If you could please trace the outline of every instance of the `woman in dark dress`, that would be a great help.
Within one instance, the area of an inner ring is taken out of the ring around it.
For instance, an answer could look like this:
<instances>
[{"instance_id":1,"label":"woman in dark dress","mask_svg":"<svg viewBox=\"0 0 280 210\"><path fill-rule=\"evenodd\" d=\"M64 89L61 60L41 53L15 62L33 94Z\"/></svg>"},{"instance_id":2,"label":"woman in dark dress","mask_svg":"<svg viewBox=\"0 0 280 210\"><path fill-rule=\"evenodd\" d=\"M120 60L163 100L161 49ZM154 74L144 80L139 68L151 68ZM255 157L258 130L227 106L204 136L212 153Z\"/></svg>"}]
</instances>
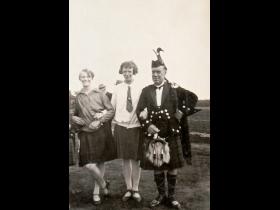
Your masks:
<instances>
[{"instance_id":1,"label":"woman in dark dress","mask_svg":"<svg viewBox=\"0 0 280 210\"><path fill-rule=\"evenodd\" d=\"M85 69L80 72L79 77L83 87L76 97L74 115L72 118L72 123L78 131L78 135L80 142L79 165L85 167L90 170L95 180L93 195L93 200L94 204L101 204L99 189L100 187L103 189L104 195L108 195L108 183L103 179L105 171L105 167L104 162L112 160L116 158L114 142L109 122L114 116L114 110L107 96L98 90L92 88L91 83L94 76L92 71Z\"/></svg>"}]
</instances>

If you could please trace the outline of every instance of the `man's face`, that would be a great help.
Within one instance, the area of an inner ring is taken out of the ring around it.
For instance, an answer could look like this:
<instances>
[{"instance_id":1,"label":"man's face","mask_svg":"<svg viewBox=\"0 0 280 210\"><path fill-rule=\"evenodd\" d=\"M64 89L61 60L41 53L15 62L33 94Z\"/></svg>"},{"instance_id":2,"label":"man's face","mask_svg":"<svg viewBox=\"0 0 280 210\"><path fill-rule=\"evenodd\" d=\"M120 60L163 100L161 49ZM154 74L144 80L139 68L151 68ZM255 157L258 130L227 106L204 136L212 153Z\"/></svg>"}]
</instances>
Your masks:
<instances>
[{"instance_id":1,"label":"man's face","mask_svg":"<svg viewBox=\"0 0 280 210\"><path fill-rule=\"evenodd\" d=\"M152 68L152 79L155 85L160 85L164 80L166 74L166 70L165 70L164 66L158 66L160 67Z\"/></svg>"}]
</instances>

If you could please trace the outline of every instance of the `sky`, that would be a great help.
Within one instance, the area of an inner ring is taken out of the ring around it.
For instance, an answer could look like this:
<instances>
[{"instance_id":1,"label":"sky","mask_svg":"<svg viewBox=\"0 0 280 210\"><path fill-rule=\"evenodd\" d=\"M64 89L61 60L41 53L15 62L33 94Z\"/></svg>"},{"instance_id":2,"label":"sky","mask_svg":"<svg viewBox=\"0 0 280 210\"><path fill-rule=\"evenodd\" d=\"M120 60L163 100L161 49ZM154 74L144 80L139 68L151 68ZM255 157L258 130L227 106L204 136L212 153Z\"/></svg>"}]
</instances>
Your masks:
<instances>
[{"instance_id":1,"label":"sky","mask_svg":"<svg viewBox=\"0 0 280 210\"><path fill-rule=\"evenodd\" d=\"M143 87L152 83L151 68L151 61L156 60L156 56L152 50L161 47L164 51L161 55L168 69L166 77L170 81L175 82L184 88L197 94L200 99L210 99L210 0L70 0L69 11L69 89L72 91L77 91L81 89L81 85L78 79L78 74L82 69L87 68L91 70L95 73L95 77L93 81L93 86L96 87L101 83L106 84L108 91L113 91L114 85L117 79L123 79L122 75L118 73L121 63L132 59L138 67L139 72L135 77L136 80L141 81Z\"/></svg>"}]
</instances>

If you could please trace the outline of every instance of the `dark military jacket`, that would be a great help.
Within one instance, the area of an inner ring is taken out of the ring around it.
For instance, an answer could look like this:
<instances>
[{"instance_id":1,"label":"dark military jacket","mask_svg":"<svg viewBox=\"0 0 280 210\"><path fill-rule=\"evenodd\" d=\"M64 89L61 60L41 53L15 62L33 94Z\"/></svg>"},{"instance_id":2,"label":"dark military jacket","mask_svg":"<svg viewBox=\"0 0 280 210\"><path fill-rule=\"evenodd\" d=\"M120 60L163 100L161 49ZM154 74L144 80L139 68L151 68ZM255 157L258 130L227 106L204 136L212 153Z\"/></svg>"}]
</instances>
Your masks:
<instances>
[{"instance_id":1,"label":"dark military jacket","mask_svg":"<svg viewBox=\"0 0 280 210\"><path fill-rule=\"evenodd\" d=\"M197 95L190 91L178 86L177 87L175 86L178 102L178 108L183 114L183 115L180 121L181 133L181 140L183 151L184 157L187 159L191 160L192 155L191 152L191 147L189 129L188 120L188 116L190 116L200 110L196 109L195 109L198 99Z\"/></svg>"},{"instance_id":2,"label":"dark military jacket","mask_svg":"<svg viewBox=\"0 0 280 210\"><path fill-rule=\"evenodd\" d=\"M175 115L177 108L177 104L176 89L172 88L170 83L165 82L163 86L161 104L160 108L157 106L156 97L156 88L153 84L146 87L142 90L136 111L138 117L142 127L146 135L148 136L147 130L150 125L153 124L159 129L160 129L159 136L167 139L168 142L168 137L175 136L179 136L180 134L179 122ZM146 107L148 112L148 117L146 120L142 120L139 116L140 114Z\"/></svg>"}]
</instances>

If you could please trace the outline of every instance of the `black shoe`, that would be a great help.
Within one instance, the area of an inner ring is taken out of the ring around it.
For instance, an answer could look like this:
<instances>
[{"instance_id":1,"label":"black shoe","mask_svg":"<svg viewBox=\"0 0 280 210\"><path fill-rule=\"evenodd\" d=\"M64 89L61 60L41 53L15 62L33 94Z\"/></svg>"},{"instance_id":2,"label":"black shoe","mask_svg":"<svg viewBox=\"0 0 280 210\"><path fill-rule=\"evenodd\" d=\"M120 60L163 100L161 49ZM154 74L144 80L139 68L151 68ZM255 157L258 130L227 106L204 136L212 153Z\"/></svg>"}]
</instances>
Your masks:
<instances>
[{"instance_id":1,"label":"black shoe","mask_svg":"<svg viewBox=\"0 0 280 210\"><path fill-rule=\"evenodd\" d=\"M138 202L139 204L141 202L142 198L139 192L140 191L131 191L133 192L132 197L132 198Z\"/></svg>"},{"instance_id":2,"label":"black shoe","mask_svg":"<svg viewBox=\"0 0 280 210\"><path fill-rule=\"evenodd\" d=\"M103 202L101 202L101 199L99 195L100 194L94 194L93 197L93 204L95 205L99 205Z\"/></svg>"},{"instance_id":3,"label":"black shoe","mask_svg":"<svg viewBox=\"0 0 280 210\"><path fill-rule=\"evenodd\" d=\"M127 190L125 194L123 195L122 200L122 201L126 202L128 200L132 197L132 190Z\"/></svg>"},{"instance_id":4,"label":"black shoe","mask_svg":"<svg viewBox=\"0 0 280 210\"><path fill-rule=\"evenodd\" d=\"M171 205L169 206L174 208L177 209L181 209L181 206L179 202L173 197L169 198L168 199L168 204Z\"/></svg>"},{"instance_id":5,"label":"black shoe","mask_svg":"<svg viewBox=\"0 0 280 210\"><path fill-rule=\"evenodd\" d=\"M165 202L166 198L164 195L159 195L150 203L150 207L155 207Z\"/></svg>"},{"instance_id":6,"label":"black shoe","mask_svg":"<svg viewBox=\"0 0 280 210\"><path fill-rule=\"evenodd\" d=\"M109 191L110 182L108 180L104 181L106 182L105 188L103 190L104 196L107 197L108 197L110 192Z\"/></svg>"}]
</instances>

